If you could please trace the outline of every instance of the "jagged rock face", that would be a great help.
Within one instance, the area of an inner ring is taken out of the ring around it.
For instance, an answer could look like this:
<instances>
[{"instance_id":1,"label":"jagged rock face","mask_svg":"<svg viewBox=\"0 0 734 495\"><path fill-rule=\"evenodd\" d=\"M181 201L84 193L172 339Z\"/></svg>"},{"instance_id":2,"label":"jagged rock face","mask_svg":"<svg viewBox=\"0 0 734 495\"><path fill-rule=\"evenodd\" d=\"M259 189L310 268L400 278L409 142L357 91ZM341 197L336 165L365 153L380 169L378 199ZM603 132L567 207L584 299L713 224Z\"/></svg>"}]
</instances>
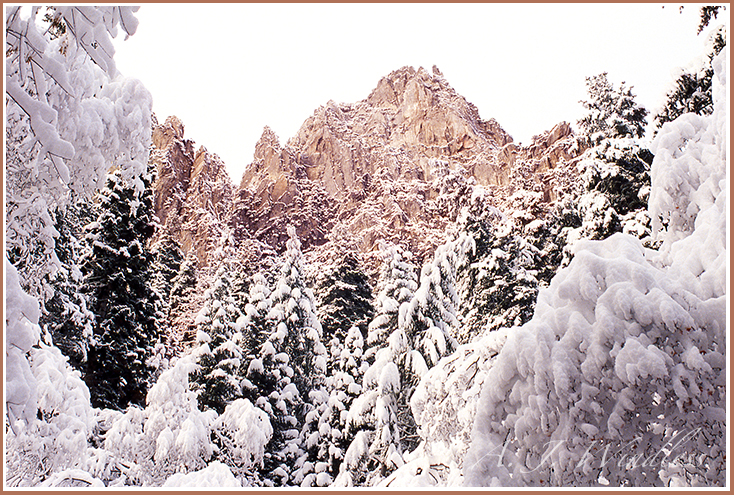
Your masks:
<instances>
[{"instance_id":1,"label":"jagged rock face","mask_svg":"<svg viewBox=\"0 0 734 495\"><path fill-rule=\"evenodd\" d=\"M266 127L256 147L254 159L243 175L235 203L234 225L239 226L238 237L254 236L276 247L283 241L280 224L293 223L306 248L337 241L364 253L370 253L379 239L398 241L409 246L421 261L445 237L447 228L455 219L472 184L485 186L505 195L528 185L528 171L536 175L532 189L542 189L544 199L549 202L557 197L559 180L552 173L559 162L571 160L582 151L567 123L560 124L552 130L534 138L530 146L518 147L495 120L482 120L476 108L453 90L435 66L432 75L422 68L404 67L381 79L367 99L351 104L329 102L306 120L296 135L283 146L272 131ZM526 172L518 185L517 167L521 164Z\"/></svg>"},{"instance_id":2,"label":"jagged rock face","mask_svg":"<svg viewBox=\"0 0 734 495\"><path fill-rule=\"evenodd\" d=\"M332 249L361 251L368 260L380 238L406 244L422 262L444 238L475 186L487 187L498 208L509 208L508 199L524 191L533 191L545 204L556 200L574 179L568 165L586 149L565 122L534 138L529 146L519 147L494 119L482 120L476 108L451 88L436 67L430 74L422 68L404 67L381 79L367 99L351 104L328 102L306 120L296 135L283 146L273 131L266 127L237 189L233 187L220 160L202 148L194 154L193 143L183 138L183 125L174 116L153 129L154 158L158 171L156 187L156 211L164 226L178 236L185 251L195 249L204 267L214 246L231 233L244 258L257 262L255 253L284 250L287 224L294 224L305 251L314 248L316 257Z\"/></svg>"},{"instance_id":3,"label":"jagged rock face","mask_svg":"<svg viewBox=\"0 0 734 495\"><path fill-rule=\"evenodd\" d=\"M234 187L226 171L224 164L217 155L211 154L202 146L195 153L193 142L184 138L184 126L177 117L169 117L161 126L154 121L151 160L156 167L157 175L154 185L154 202L155 212L164 228L178 240L184 252L196 251L200 266L206 266L211 253L223 234L222 227L226 225L230 213L234 195Z\"/></svg>"}]
</instances>

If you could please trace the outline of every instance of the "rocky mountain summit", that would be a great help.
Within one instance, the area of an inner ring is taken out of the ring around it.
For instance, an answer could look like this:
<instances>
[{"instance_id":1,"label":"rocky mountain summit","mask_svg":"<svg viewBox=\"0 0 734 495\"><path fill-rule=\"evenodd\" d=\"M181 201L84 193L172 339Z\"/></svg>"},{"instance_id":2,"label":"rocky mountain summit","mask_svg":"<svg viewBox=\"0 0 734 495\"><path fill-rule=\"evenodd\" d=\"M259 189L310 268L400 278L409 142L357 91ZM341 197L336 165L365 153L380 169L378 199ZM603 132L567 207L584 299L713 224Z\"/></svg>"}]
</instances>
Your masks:
<instances>
[{"instance_id":1,"label":"rocky mountain summit","mask_svg":"<svg viewBox=\"0 0 734 495\"><path fill-rule=\"evenodd\" d=\"M476 107L457 93L434 65L433 72L406 66L382 78L367 99L351 104L328 102L308 117L296 135L283 144L270 128L264 128L253 158L237 186L233 185L220 158L201 147L195 152L193 141L184 138L183 125L175 116L154 125L151 160L156 164L155 209L164 229L178 239L185 252L196 251L200 266L209 266L212 250L226 242L233 245L241 257L256 262L262 253L284 250L287 224L293 224L305 249L315 255L333 249L361 252L369 268L376 269L378 261L371 255L380 239L404 243L422 262L442 241L476 188L486 189L485 199L498 208L509 212L512 201L532 199L531 214L520 220L527 223L541 214L574 183L573 163L586 148L565 121L537 136L526 146L519 146L495 119L482 120Z\"/></svg>"}]
</instances>

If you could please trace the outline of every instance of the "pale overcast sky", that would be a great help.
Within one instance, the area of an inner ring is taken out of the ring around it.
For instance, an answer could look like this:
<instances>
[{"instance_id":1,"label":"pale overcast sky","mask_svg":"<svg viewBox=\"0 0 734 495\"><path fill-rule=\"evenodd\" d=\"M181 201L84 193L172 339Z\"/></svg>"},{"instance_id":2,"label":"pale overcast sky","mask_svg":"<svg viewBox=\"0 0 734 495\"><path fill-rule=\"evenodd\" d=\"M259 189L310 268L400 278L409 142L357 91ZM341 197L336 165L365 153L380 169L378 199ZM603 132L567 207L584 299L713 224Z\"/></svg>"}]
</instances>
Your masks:
<instances>
[{"instance_id":1,"label":"pale overcast sky","mask_svg":"<svg viewBox=\"0 0 734 495\"><path fill-rule=\"evenodd\" d=\"M615 86L624 81L633 86L639 101L651 110L661 104L675 68L687 65L703 53L705 34L696 36L699 5L687 4L681 13L677 4L594 4L143 4L137 14L140 24L136 34L124 42L118 35L115 59L122 74L142 80L153 95L153 109L160 121L175 114L185 123L187 137L220 156L237 184L265 125L272 127L284 145L315 109L329 101L352 103L366 98L382 76L405 65L430 69L435 63L455 90L477 106L483 119L494 118L518 142L528 143L531 138L563 120L574 122L584 112L578 100L585 98L585 77L607 71ZM728 23L728 11L710 24Z\"/></svg>"}]
</instances>

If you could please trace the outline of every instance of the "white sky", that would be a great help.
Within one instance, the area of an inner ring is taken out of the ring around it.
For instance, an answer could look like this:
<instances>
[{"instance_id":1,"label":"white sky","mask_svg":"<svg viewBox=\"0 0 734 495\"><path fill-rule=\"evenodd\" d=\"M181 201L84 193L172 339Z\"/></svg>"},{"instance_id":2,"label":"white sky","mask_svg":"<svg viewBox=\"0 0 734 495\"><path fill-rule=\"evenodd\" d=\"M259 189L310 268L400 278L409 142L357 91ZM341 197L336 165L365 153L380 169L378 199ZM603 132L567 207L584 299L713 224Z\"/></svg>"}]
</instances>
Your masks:
<instances>
[{"instance_id":1,"label":"white sky","mask_svg":"<svg viewBox=\"0 0 734 495\"><path fill-rule=\"evenodd\" d=\"M625 80L650 111L661 105L675 68L686 65L703 53L705 34L696 36L699 5L688 4L680 14L678 4L582 4L472 4L143 4L137 14L140 23L137 33L126 41L117 36L115 61L122 74L142 80L154 97L153 109L161 122L169 115L177 115L186 127L185 136L222 157L237 184L265 125L272 127L283 145L318 107L329 101L352 103L366 98L382 76L405 65L430 69L435 63L455 90L478 107L482 119L494 118L518 142L528 143L531 138L563 120L574 122L584 113L578 100L586 98L585 77L606 71L615 87ZM728 20L728 10L711 23L710 28Z\"/></svg>"}]
</instances>

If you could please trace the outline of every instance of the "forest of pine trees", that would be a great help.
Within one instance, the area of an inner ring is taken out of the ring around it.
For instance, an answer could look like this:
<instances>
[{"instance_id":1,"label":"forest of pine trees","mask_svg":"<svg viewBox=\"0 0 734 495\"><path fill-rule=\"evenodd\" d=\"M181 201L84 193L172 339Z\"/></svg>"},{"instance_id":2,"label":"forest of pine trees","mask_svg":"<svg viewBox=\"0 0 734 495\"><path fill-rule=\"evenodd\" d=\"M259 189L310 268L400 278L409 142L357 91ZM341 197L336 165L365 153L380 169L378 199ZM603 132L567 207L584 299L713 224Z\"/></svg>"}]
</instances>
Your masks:
<instances>
[{"instance_id":1,"label":"forest of pine trees","mask_svg":"<svg viewBox=\"0 0 734 495\"><path fill-rule=\"evenodd\" d=\"M96 173L100 188L92 194L80 185L73 195L50 191L46 207L28 205L21 186L34 179L18 165L30 151L19 144L38 123L18 92L30 98L30 83L43 76L17 71L12 80L10 119L19 121L9 142L6 278L10 293L5 302L29 313L6 315L10 344L24 351L7 353L9 370L21 376L8 395L8 483L19 486L75 480L94 486L163 486L205 469L221 484L273 487L375 486L395 476L427 438L419 411L425 411L425 380L446 368L477 376L480 352L470 346L532 321L540 291L549 287L562 267L580 271L573 246L580 240L605 240L623 232L651 250L660 248L648 209L654 153L642 139L649 111L637 103L631 86L609 82L607 72L587 78L586 116L577 123L588 145L578 186L540 220L528 224L517 222L475 195L458 215L455 232L420 267L407 245L380 242L380 275L371 279L358 252L346 252L322 269L310 271L295 227L288 225L286 242L261 271L253 272L232 256L215 260L199 305L195 297L202 273L194 251L187 252L169 233L161 233L153 212L153 172L134 160L113 164L124 148L103 150L109 173ZM714 59L725 47L725 32L712 34L707 65L697 74L682 74L664 109L652 118L657 128L689 111L702 116L714 114ZM169 327L183 321L196 304L189 342L172 341ZM681 377L678 385L718 393L716 378ZM48 174L58 156L51 154L36 163L38 178ZM676 312L670 330L682 334L687 320ZM41 61L37 64L61 85L55 64ZM53 226L53 235L32 237L33 225ZM94 76L111 85L98 56ZM37 397L29 391L36 383L43 398L36 408L26 406ZM109 10L110 19L128 18L128 10ZM77 173L79 181L93 173L91 164ZM710 369L712 361L695 361L698 370ZM582 291L593 292L601 282L596 279ZM56 145L73 137L54 135Z\"/></svg>"}]
</instances>

